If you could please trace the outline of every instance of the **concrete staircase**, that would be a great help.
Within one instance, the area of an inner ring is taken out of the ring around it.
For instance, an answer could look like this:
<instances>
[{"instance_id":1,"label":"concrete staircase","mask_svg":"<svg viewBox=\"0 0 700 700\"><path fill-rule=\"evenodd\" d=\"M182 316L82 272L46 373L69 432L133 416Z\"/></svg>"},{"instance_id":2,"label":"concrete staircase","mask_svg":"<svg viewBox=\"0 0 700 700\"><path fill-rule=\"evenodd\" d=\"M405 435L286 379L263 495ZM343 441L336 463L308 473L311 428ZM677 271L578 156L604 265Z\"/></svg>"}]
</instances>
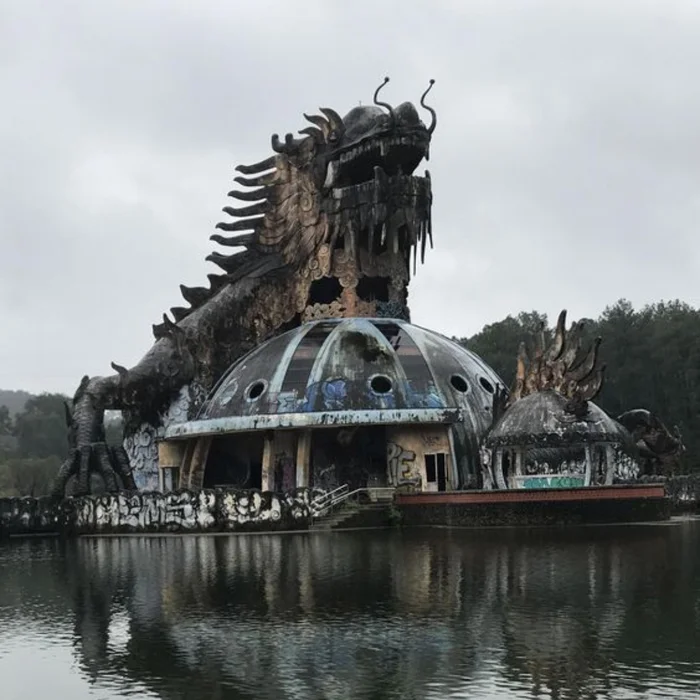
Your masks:
<instances>
[{"instance_id":1,"label":"concrete staircase","mask_svg":"<svg viewBox=\"0 0 700 700\"><path fill-rule=\"evenodd\" d=\"M326 515L314 520L310 528L311 531L327 531L343 529L388 527L390 523L391 502L384 502L375 502L364 504L350 503L346 502Z\"/></svg>"}]
</instances>

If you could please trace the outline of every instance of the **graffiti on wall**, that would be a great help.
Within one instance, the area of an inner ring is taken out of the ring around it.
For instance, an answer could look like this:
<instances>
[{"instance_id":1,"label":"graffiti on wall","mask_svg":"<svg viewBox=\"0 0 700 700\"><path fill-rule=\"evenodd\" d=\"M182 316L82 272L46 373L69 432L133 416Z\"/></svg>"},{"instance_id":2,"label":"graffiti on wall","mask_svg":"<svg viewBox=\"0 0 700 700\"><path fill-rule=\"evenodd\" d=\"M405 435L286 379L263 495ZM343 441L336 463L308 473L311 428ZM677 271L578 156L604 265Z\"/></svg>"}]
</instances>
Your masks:
<instances>
[{"instance_id":1,"label":"graffiti on wall","mask_svg":"<svg viewBox=\"0 0 700 700\"><path fill-rule=\"evenodd\" d=\"M274 481L275 489L284 492L291 490L295 487L296 479L296 469L294 457L286 452L278 452L274 458Z\"/></svg>"},{"instance_id":2,"label":"graffiti on wall","mask_svg":"<svg viewBox=\"0 0 700 700\"><path fill-rule=\"evenodd\" d=\"M389 479L389 483L399 486L408 485L416 487L420 487L422 481L419 468L416 462L416 454L414 451L405 449L399 444L394 442L387 442L387 463Z\"/></svg>"},{"instance_id":3,"label":"graffiti on wall","mask_svg":"<svg viewBox=\"0 0 700 700\"><path fill-rule=\"evenodd\" d=\"M314 513L314 499L319 493L310 489L301 488L283 493L262 492L257 490L213 490L189 491L105 494L59 500L48 498L18 498L0 499L0 535L34 532L63 532L69 534L90 534L132 532L184 532L231 531L243 529L299 529L307 526Z\"/></svg>"},{"instance_id":4,"label":"graffiti on wall","mask_svg":"<svg viewBox=\"0 0 700 700\"><path fill-rule=\"evenodd\" d=\"M200 404L202 391L198 387L187 385L182 388L167 410L160 417L161 426L157 428L148 423L143 423L135 433L126 437L123 444L133 470L134 478L138 489L146 491L159 489L158 460L158 442L164 435L167 428L171 425L187 421L191 406L199 400Z\"/></svg>"}]
</instances>

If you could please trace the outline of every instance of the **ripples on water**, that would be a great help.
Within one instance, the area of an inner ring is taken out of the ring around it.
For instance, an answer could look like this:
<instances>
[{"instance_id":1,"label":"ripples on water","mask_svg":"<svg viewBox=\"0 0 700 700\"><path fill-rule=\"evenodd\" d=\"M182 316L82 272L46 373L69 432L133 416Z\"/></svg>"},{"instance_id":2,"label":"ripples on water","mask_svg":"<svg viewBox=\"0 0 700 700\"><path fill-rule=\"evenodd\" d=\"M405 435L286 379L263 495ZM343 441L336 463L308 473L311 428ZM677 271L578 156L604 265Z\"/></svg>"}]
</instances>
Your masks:
<instances>
[{"instance_id":1,"label":"ripples on water","mask_svg":"<svg viewBox=\"0 0 700 700\"><path fill-rule=\"evenodd\" d=\"M700 520L669 524L552 531L472 530L405 533L387 531L258 536L85 539L76 541L30 540L0 543L0 699L47 697L51 700L102 698L224 699L407 698L700 698Z\"/></svg>"}]
</instances>

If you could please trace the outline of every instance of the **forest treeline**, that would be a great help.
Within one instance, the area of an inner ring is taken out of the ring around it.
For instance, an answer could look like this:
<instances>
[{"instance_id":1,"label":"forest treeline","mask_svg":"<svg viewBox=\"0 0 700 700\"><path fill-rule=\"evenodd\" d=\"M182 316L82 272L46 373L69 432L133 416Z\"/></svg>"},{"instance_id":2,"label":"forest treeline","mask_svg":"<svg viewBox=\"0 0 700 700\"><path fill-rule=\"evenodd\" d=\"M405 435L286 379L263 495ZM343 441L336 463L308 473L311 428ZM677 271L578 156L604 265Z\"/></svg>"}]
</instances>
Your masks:
<instances>
[{"instance_id":1,"label":"forest treeline","mask_svg":"<svg viewBox=\"0 0 700 700\"><path fill-rule=\"evenodd\" d=\"M592 342L597 335L603 337L599 355L606 366L606 376L602 391L596 402L614 417L629 409L646 408L657 414L668 427L678 426L687 449L683 465L684 470L700 471L700 311L680 301L658 303L635 310L630 302L621 300L605 309L598 319L568 319L585 321L584 344ZM0 496L47 494L53 477L68 451L64 402L70 399L60 394L29 395L23 392L0 392ZM536 311L523 312L486 326L477 335L457 340L484 358L510 388L514 378L518 346L523 341L530 345L543 322L550 339L556 320ZM113 420L107 427L108 442L119 442L121 433L120 423Z\"/></svg>"},{"instance_id":2,"label":"forest treeline","mask_svg":"<svg viewBox=\"0 0 700 700\"><path fill-rule=\"evenodd\" d=\"M692 471L700 471L700 311L681 301L661 302L635 310L629 301L622 299L605 309L597 319L568 319L567 326L573 321L584 321L584 348L597 336L601 336L600 359L606 366L605 379L601 393L594 401L614 417L633 408L645 408L656 414L668 427L679 426L687 450L683 459L682 469ZM521 313L485 327L477 335L457 340L488 362L510 388L514 380L518 347L523 340L531 349L534 336L544 321L547 337L551 339L556 321L536 311Z\"/></svg>"},{"instance_id":3,"label":"forest treeline","mask_svg":"<svg viewBox=\"0 0 700 700\"><path fill-rule=\"evenodd\" d=\"M11 408L6 405L0 405L0 497L15 496L39 496L48 494L54 477L68 452L68 445L65 402L71 403L68 397L57 393L46 393L39 395L28 394L21 408L14 403ZM107 422L107 440L113 443L121 440L121 425L117 419ZM16 394L21 392L0 392L0 401L10 393Z\"/></svg>"}]
</instances>

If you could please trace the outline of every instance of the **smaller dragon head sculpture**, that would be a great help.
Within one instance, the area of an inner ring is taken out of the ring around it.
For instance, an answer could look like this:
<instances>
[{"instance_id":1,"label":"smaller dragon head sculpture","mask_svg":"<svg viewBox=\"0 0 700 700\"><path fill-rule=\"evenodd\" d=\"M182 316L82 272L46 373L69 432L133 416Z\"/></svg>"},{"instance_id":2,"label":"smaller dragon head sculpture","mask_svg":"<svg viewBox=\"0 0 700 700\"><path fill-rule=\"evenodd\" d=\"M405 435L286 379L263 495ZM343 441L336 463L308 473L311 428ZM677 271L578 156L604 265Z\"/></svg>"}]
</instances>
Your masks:
<instances>
[{"instance_id":1,"label":"smaller dragon head sculpture","mask_svg":"<svg viewBox=\"0 0 700 700\"><path fill-rule=\"evenodd\" d=\"M518 355L515 383L505 405L509 405L526 396L540 391L553 390L568 398L567 409L576 415L585 415L588 401L593 400L601 390L604 377L605 365L598 365L598 352L601 341L600 336L594 340L587 352L581 353L583 322L575 322L568 332L566 328L566 310L562 310L558 318L553 340L547 348L543 326L536 336L533 357L529 358L524 343L521 343Z\"/></svg>"}]
</instances>

